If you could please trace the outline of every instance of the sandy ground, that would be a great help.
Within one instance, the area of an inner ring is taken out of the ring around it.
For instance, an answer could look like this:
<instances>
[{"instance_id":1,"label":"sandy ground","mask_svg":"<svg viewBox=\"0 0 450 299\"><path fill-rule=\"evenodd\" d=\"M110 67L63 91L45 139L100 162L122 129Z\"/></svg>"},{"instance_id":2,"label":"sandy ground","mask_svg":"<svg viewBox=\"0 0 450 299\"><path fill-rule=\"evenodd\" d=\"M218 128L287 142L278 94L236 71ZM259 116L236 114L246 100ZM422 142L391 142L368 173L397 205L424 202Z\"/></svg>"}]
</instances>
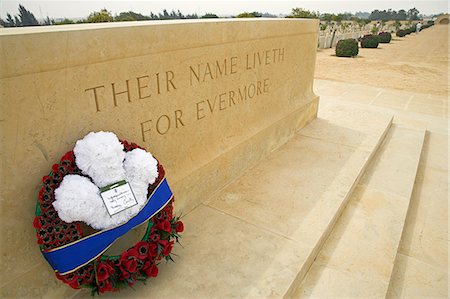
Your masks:
<instances>
[{"instance_id":1,"label":"sandy ground","mask_svg":"<svg viewBox=\"0 0 450 299\"><path fill-rule=\"evenodd\" d=\"M359 49L359 55L354 58L347 58L335 57L334 49L322 49L317 52L316 78L344 82L365 84L378 87L390 88L437 95L448 95L449 91L448 76L449 51L448 36L450 26L441 26L429 27L418 34L414 33L402 38L393 36L393 40L388 44L380 44L378 49Z\"/></svg>"}]
</instances>

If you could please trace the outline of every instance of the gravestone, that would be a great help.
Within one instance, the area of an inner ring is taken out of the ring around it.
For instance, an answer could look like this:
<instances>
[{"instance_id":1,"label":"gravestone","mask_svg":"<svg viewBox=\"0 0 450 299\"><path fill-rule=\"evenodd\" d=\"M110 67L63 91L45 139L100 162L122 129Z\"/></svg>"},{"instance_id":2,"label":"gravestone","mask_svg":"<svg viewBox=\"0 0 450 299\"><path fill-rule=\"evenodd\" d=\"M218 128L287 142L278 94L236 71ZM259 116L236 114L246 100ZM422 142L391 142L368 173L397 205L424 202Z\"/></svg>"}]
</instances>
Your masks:
<instances>
[{"instance_id":1,"label":"gravestone","mask_svg":"<svg viewBox=\"0 0 450 299\"><path fill-rule=\"evenodd\" d=\"M317 42L318 24L316 20L275 19L241 20L221 20L146 22L71 25L40 28L0 29L1 52L0 65L2 172L1 219L2 277L6 277L1 288L2 296L32 296L59 295L67 290L56 282L38 249L32 224L36 199L41 177L46 175L63 154L73 148L75 142L91 131L113 131L120 138L135 142L154 154L166 168L166 176L175 195L177 210L189 211L289 139L299 129L316 117L319 98L312 91Z\"/></svg>"}]
</instances>

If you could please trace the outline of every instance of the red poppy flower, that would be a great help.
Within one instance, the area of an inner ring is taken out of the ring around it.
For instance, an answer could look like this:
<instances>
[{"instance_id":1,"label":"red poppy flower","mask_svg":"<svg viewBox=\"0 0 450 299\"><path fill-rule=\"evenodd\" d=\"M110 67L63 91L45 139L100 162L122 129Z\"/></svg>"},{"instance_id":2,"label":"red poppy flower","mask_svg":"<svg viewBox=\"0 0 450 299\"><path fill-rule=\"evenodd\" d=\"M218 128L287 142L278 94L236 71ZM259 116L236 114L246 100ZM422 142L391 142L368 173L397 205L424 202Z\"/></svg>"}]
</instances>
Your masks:
<instances>
[{"instance_id":1,"label":"red poppy flower","mask_svg":"<svg viewBox=\"0 0 450 299\"><path fill-rule=\"evenodd\" d=\"M99 264L97 268L97 275L98 281L103 281L107 279L115 272L113 267L106 262L103 262Z\"/></svg>"},{"instance_id":2,"label":"red poppy flower","mask_svg":"<svg viewBox=\"0 0 450 299\"><path fill-rule=\"evenodd\" d=\"M150 235L150 240L156 242L158 242L160 239L160 235L156 233Z\"/></svg>"},{"instance_id":3,"label":"red poppy flower","mask_svg":"<svg viewBox=\"0 0 450 299\"><path fill-rule=\"evenodd\" d=\"M73 162L74 160L74 155L73 151L70 151L66 153L60 160L61 164L64 160L65 161Z\"/></svg>"},{"instance_id":4,"label":"red poppy flower","mask_svg":"<svg viewBox=\"0 0 450 299\"><path fill-rule=\"evenodd\" d=\"M168 242L170 241L164 240L160 240L159 243L163 246L163 250L162 252L164 256L168 256L170 253L172 249L174 242L172 241Z\"/></svg>"},{"instance_id":5,"label":"red poppy flower","mask_svg":"<svg viewBox=\"0 0 450 299\"><path fill-rule=\"evenodd\" d=\"M143 260L147 257L149 249L149 243L144 241L140 241L142 242L138 242L134 247L135 250L137 251L138 255L137 257L141 260Z\"/></svg>"},{"instance_id":6,"label":"red poppy flower","mask_svg":"<svg viewBox=\"0 0 450 299\"><path fill-rule=\"evenodd\" d=\"M52 179L50 176L44 176L42 179L42 183L45 185L47 185L51 183Z\"/></svg>"},{"instance_id":7,"label":"red poppy flower","mask_svg":"<svg viewBox=\"0 0 450 299\"><path fill-rule=\"evenodd\" d=\"M138 253L136 249L133 248L123 252L120 258L121 264L124 269L131 273L135 272L137 268L137 263Z\"/></svg>"},{"instance_id":8,"label":"red poppy flower","mask_svg":"<svg viewBox=\"0 0 450 299\"><path fill-rule=\"evenodd\" d=\"M67 275L61 275L58 273L56 273L57 278L61 280L70 286L75 289L78 289L80 286L80 282L83 280L79 276L72 273Z\"/></svg>"},{"instance_id":9,"label":"red poppy flower","mask_svg":"<svg viewBox=\"0 0 450 299\"><path fill-rule=\"evenodd\" d=\"M100 293L103 293L109 291L113 291L113 286L111 281L110 280L107 280L99 282L98 289Z\"/></svg>"},{"instance_id":10,"label":"red poppy flower","mask_svg":"<svg viewBox=\"0 0 450 299\"><path fill-rule=\"evenodd\" d=\"M33 227L37 229L42 227L41 217L35 217L34 221L33 222Z\"/></svg>"},{"instance_id":11,"label":"red poppy flower","mask_svg":"<svg viewBox=\"0 0 450 299\"><path fill-rule=\"evenodd\" d=\"M158 253L158 248L156 244L154 243L149 243L148 252L148 258L151 258L149 259L156 257Z\"/></svg>"},{"instance_id":12,"label":"red poppy flower","mask_svg":"<svg viewBox=\"0 0 450 299\"><path fill-rule=\"evenodd\" d=\"M143 270L148 277L156 277L158 274L158 269L156 265L155 264L148 261L147 261L144 266L142 270Z\"/></svg>"},{"instance_id":13,"label":"red poppy flower","mask_svg":"<svg viewBox=\"0 0 450 299\"><path fill-rule=\"evenodd\" d=\"M168 220L164 220L164 221L158 223L156 226L159 230L161 230L171 233L172 231L171 225L169 221Z\"/></svg>"},{"instance_id":14,"label":"red poppy flower","mask_svg":"<svg viewBox=\"0 0 450 299\"><path fill-rule=\"evenodd\" d=\"M59 164L53 164L52 167L52 172L58 172Z\"/></svg>"},{"instance_id":15,"label":"red poppy flower","mask_svg":"<svg viewBox=\"0 0 450 299\"><path fill-rule=\"evenodd\" d=\"M176 223L176 227L175 229L177 233L183 232L184 230L184 226L183 222L179 221Z\"/></svg>"},{"instance_id":16,"label":"red poppy flower","mask_svg":"<svg viewBox=\"0 0 450 299\"><path fill-rule=\"evenodd\" d=\"M130 277L130 273L125 269L124 269L122 265L118 267L120 271L119 280L124 280L129 278Z\"/></svg>"},{"instance_id":17,"label":"red poppy flower","mask_svg":"<svg viewBox=\"0 0 450 299\"><path fill-rule=\"evenodd\" d=\"M166 246L165 246L163 250L163 254L164 256L168 256L171 252L173 246L173 242L168 242Z\"/></svg>"}]
</instances>

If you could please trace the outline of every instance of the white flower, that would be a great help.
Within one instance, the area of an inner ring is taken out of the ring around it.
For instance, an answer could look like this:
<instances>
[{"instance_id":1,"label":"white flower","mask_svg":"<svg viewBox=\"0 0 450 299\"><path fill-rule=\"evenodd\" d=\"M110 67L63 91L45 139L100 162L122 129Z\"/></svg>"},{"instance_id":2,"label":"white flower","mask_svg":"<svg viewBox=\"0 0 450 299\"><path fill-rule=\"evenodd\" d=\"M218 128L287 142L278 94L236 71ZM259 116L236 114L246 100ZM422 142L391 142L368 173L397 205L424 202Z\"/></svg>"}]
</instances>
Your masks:
<instances>
[{"instance_id":1,"label":"white flower","mask_svg":"<svg viewBox=\"0 0 450 299\"><path fill-rule=\"evenodd\" d=\"M147 198L147 193L148 185L154 183L158 176L157 161L152 155L144 150L140 149L134 149L133 151L127 152L125 156L124 167L126 172L126 176L127 180L130 184L137 199L139 203L145 202Z\"/></svg>"},{"instance_id":2,"label":"white flower","mask_svg":"<svg viewBox=\"0 0 450 299\"><path fill-rule=\"evenodd\" d=\"M103 203L100 193L99 188L91 182L88 178L77 175L66 175L60 185L55 191L55 201L52 203L60 218L64 221L68 223L75 221L82 221L90 225L92 219L109 217Z\"/></svg>"},{"instance_id":3,"label":"white flower","mask_svg":"<svg viewBox=\"0 0 450 299\"><path fill-rule=\"evenodd\" d=\"M74 150L76 165L81 169L83 174L88 175L98 187L103 187L125 179L125 171L122 164L125 157L122 145L114 133L101 131L96 133L92 132L87 135L82 139L77 141Z\"/></svg>"}]
</instances>

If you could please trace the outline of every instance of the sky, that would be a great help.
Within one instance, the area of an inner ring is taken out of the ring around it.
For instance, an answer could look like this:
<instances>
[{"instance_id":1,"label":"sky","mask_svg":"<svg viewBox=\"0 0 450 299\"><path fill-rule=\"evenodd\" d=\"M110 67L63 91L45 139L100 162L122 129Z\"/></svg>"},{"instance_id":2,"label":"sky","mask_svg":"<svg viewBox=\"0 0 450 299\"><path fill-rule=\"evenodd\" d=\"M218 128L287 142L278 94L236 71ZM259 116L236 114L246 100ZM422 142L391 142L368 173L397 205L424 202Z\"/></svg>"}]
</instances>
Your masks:
<instances>
[{"instance_id":1,"label":"sky","mask_svg":"<svg viewBox=\"0 0 450 299\"><path fill-rule=\"evenodd\" d=\"M0 0L0 17L5 18L7 11L13 15L18 13L18 5L21 4L39 19L48 17L53 18L74 18L87 17L91 12L106 8L114 15L125 11L132 11L147 15L151 12L156 13L165 9L169 11L178 9L184 14L196 13L202 15L209 12L224 16L235 15L245 11L249 12L254 11L271 13L276 15L283 14L289 14L292 8L299 7L324 13L332 13L365 11L370 12L376 9L390 9L397 10L415 7L423 14L429 15L449 11L448 0L426 1L428 0L412 1L401 0L391 1L368 1L364 0L354 1L323 0L309 1L259 1L253 0L241 1L235 0L221 1L217 0L201 1L188 1L184 0L172 1L158 1L154 0L126 1L121 0L99 1L50 0L45 1L35 0L22 1L10 0Z\"/></svg>"}]
</instances>

